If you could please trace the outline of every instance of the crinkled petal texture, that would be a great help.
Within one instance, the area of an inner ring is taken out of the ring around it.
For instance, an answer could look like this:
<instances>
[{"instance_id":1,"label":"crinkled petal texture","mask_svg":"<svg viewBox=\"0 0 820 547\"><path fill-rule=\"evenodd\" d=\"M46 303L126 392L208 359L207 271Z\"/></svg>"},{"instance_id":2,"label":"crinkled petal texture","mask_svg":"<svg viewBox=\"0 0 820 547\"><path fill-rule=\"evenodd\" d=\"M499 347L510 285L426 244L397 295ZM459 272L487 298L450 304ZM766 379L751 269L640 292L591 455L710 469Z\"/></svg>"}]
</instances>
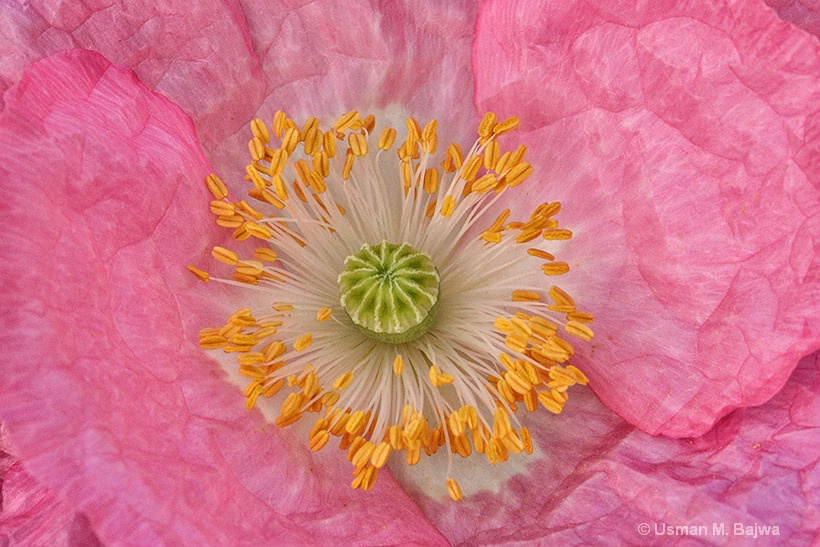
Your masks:
<instances>
[{"instance_id":1,"label":"crinkled petal texture","mask_svg":"<svg viewBox=\"0 0 820 547\"><path fill-rule=\"evenodd\" d=\"M0 39L0 92L13 84L27 65L54 52L77 47L98 51L114 62L132 68L147 86L162 93L192 116L203 146L219 172L243 167L247 158L247 121L256 115L269 120L280 107L298 121L313 115L330 119L353 108L370 109L398 106L421 119L436 116L442 123L441 140L472 134L476 116L471 104L473 85L469 59L477 9L473 0L380 2L319 0L310 2L246 0L236 2L171 0L158 5L137 0L77 2L46 0L34 0L23 5L0 3L0 35L10 39Z\"/></svg>"},{"instance_id":2,"label":"crinkled petal texture","mask_svg":"<svg viewBox=\"0 0 820 547\"><path fill-rule=\"evenodd\" d=\"M538 434L537 444L550 456L529 466L527 475L512 479L502 495L479 494L457 504L426 501L421 506L452 543L472 545L520 544L571 545L605 544L610 545L751 545L755 544L816 545L820 537L820 473L817 445L820 429L820 365L816 354L802 359L784 388L765 405L736 411L719 422L712 431L697 439L654 438L618 419L588 393L573 395L574 409L558 418L539 414L532 430ZM698 538L675 536L675 527L683 527Z\"/></svg>"},{"instance_id":3,"label":"crinkled petal texture","mask_svg":"<svg viewBox=\"0 0 820 547\"><path fill-rule=\"evenodd\" d=\"M539 166L538 197L563 201L562 222L577 234L565 251L573 268L564 287L595 313L596 340L580 361L603 403L646 432L678 436L701 435L731 409L764 402L780 389L801 356L817 349L820 338L820 290L817 251L820 234L820 109L820 46L817 39L778 19L772 11L755 2L702 2L602 3L496 2L482 5L474 49L478 107L522 116L528 125L532 164Z\"/></svg>"},{"instance_id":4,"label":"crinkled petal texture","mask_svg":"<svg viewBox=\"0 0 820 547\"><path fill-rule=\"evenodd\" d=\"M304 444L244 408L242 398L196 345L196 332L204 323L220 321L230 304L203 302L201 289L184 270L185 257L196 257L221 237L202 205L209 199L202 181L211 169L200 148L189 117L163 97L145 88L129 70L118 68L98 54L79 50L57 55L34 64L5 96L5 110L0 118L0 142L11 143L0 169L5 186L2 279L3 322L15 343L5 346L0 377L0 417L27 472L51 489L72 508L83 512L101 541L135 544L198 544L265 543L274 537L283 542L438 542L441 537L388 475L368 495L350 489L344 458L312 456Z\"/></svg>"},{"instance_id":5,"label":"crinkled petal texture","mask_svg":"<svg viewBox=\"0 0 820 547\"><path fill-rule=\"evenodd\" d=\"M781 18L815 35L820 36L820 3L815 0L765 0L767 5L774 9Z\"/></svg>"}]
</instances>

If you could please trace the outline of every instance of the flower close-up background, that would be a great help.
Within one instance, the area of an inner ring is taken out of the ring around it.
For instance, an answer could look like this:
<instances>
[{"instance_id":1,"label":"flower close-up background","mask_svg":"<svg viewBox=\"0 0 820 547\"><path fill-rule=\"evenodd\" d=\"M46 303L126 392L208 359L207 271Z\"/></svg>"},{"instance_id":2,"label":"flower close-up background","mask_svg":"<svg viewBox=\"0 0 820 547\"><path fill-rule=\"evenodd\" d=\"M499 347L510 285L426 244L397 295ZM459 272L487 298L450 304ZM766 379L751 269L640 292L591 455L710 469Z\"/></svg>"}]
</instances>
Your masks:
<instances>
[{"instance_id":1,"label":"flower close-up background","mask_svg":"<svg viewBox=\"0 0 820 547\"><path fill-rule=\"evenodd\" d=\"M820 538L818 451L820 271L816 251L820 234L820 53L816 12L808 2L758 2L269 2L185 3L3 2L0 6L0 180L4 181L2 263L3 358L0 362L0 539L13 544L233 544L237 543L488 544L522 541L632 543L682 540L655 534L658 524L690 527L724 522L731 535L696 538L705 544L750 543L745 527L774 526L786 544L812 544ZM384 472L371 492L351 491L349 467L339 451L311 452L300 433L279 428L250 411L217 362L197 346L198 329L221 323L245 294L241 289L204 287L184 267L209 265L209 249L229 239L209 213L205 177L216 170L230 187L244 176L250 119L269 119L280 109L301 124L310 114L330 121L349 110L438 120L443 141L471 142L484 111L517 117L534 173L525 191L505 206L515 210L543 200L561 200L561 223L575 233L564 257L573 267L568 289L595 317L595 339L575 359L590 380L558 418L541 411L524 418L538 451L508 475L456 503L429 490L420 478ZM642 523L652 524L649 537L639 534Z\"/></svg>"}]
</instances>

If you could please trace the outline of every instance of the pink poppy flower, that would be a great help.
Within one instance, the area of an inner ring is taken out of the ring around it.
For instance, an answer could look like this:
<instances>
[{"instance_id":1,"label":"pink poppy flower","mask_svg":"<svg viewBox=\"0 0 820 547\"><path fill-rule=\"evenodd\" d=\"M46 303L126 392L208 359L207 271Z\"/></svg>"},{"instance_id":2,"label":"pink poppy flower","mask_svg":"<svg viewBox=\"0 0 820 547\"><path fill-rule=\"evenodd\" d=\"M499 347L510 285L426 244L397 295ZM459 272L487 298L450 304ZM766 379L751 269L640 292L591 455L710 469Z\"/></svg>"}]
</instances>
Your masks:
<instances>
[{"instance_id":1,"label":"pink poppy flower","mask_svg":"<svg viewBox=\"0 0 820 547\"><path fill-rule=\"evenodd\" d=\"M809 110L817 90L817 42L759 6L679 10L675 16L577 6L553 14L544 6L484 4L477 18L471 8L306 6L293 10L250 4L182 17L134 10L2 7L14 43L3 43L4 97L0 141L11 144L0 168L12 191L3 207L8 226L3 298L4 320L16 335L4 361L0 417L9 427L2 451L19 455L24 466L5 456L3 526L15 526L17 537L223 543L238 540L402 542L497 541L553 537L577 541L616 528L624 541L638 541L638 523L776 525L797 542L816 532L815 458L804 457L817 399L816 362L808 358L785 390L764 407L736 412L698 441L656 440L627 426L587 394L561 419L531 418L543 456L525 474L505 481L502 495L478 494L456 507L402 489L385 473L370 495L349 490L346 467L334 453L311 454L298 436L278 430L242 406L242 400L190 339L199 327L221 322L242 293L207 294L178 269L225 237L208 216L202 179L211 170L196 137L219 172L228 175L245 164L246 119L286 104L292 117L338 114L354 105L401 106L410 113L441 119L448 139L464 139L479 114L468 102L475 91L476 107L523 116L530 153L546 180L532 194L565 202L563 221L578 233L571 248L577 298L596 304L598 344L582 360L598 398L631 423L651 433L697 436L734 408L761 403L781 389L800 355L817 349L817 296L808 283L817 274L811 238L816 238L816 115ZM95 54L74 50L25 68L40 57L74 46L90 47L133 69L141 81ZM160 91L194 118L196 133L184 113L150 89ZM676 513L693 502L706 510ZM472 46L474 73L466 71ZM764 506L773 495L783 503Z\"/></svg>"}]
</instances>

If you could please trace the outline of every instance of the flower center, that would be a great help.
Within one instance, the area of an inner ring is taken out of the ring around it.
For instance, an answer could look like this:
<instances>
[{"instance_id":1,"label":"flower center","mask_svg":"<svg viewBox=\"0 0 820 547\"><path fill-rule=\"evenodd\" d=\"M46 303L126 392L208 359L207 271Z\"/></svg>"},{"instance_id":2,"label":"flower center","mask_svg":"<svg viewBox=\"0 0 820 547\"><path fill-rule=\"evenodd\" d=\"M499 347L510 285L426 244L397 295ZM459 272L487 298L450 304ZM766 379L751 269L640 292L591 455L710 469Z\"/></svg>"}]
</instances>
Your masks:
<instances>
[{"instance_id":1,"label":"flower center","mask_svg":"<svg viewBox=\"0 0 820 547\"><path fill-rule=\"evenodd\" d=\"M382 342L400 344L416 340L428 330L438 313L440 276L429 255L419 252L406 243L398 245L383 241L377 246L363 245L359 252L346 258L344 269L338 278L341 304L356 327L369 337Z\"/></svg>"},{"instance_id":2,"label":"flower center","mask_svg":"<svg viewBox=\"0 0 820 547\"><path fill-rule=\"evenodd\" d=\"M269 397L278 407L276 426L286 427L309 416L315 417L307 445L316 452L335 438L353 466L352 487L369 490L392 454L402 453L408 466L443 449L447 454L446 489L454 500L462 497L461 487L451 475L454 456L484 458L493 465L506 461L510 454L533 452L532 435L519 421L520 408L533 413L540 405L555 415L563 412L571 386L588 383L585 375L570 363L576 352L569 338L591 341L593 314L580 310L571 295L546 281L568 274L571 266L554 255L574 234L557 223L560 202L539 203L527 219L511 220L511 210L499 208L533 172L524 146L505 149L502 143L519 122L515 117L500 121L489 112L478 125L478 137L466 152L457 142L448 144L438 158L437 120L422 125L407 117L403 141L392 126L376 132L376 118L349 111L323 130L318 119L311 117L301 127L280 111L269 128L260 118L251 122L250 161L244 173L249 201L234 196L214 173L205 180L214 198L209 204L218 225L231 229L236 241L258 240L252 257L224 247L213 247L212 256L232 269L229 277L218 278L190 265L189 269L202 280L249 287L247 305L233 313L223 325L200 330L200 346L237 356L239 374L249 380L244 392L248 410Z\"/></svg>"}]
</instances>

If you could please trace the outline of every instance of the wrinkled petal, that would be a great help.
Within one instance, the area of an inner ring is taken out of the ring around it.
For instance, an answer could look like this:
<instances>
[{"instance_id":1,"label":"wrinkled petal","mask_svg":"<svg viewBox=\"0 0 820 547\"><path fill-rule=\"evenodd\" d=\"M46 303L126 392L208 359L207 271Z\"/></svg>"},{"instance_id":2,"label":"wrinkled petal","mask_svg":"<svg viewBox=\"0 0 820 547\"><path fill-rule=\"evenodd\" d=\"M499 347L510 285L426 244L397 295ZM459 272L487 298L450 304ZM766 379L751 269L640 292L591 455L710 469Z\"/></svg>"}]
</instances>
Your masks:
<instances>
[{"instance_id":1,"label":"wrinkled petal","mask_svg":"<svg viewBox=\"0 0 820 547\"><path fill-rule=\"evenodd\" d=\"M815 0L766 0L766 4L776 11L779 17L813 34L820 36L820 4Z\"/></svg>"},{"instance_id":2,"label":"wrinkled petal","mask_svg":"<svg viewBox=\"0 0 820 547\"><path fill-rule=\"evenodd\" d=\"M800 357L818 348L820 307L817 252L820 217L818 150L820 146L820 46L815 38L778 19L772 11L756 3L732 2L719 8L709 1L678 5L671 1L638 7L633 3L526 3L490 2L482 6L475 48L477 99L479 107L522 116L530 129L531 162L540 168L537 198L563 201L562 222L577 235L562 253L574 266L565 287L595 315L596 339L580 360L602 402L630 422L651 433L685 436L702 434L731 409L764 402L780 389Z\"/></svg>"},{"instance_id":3,"label":"wrinkled petal","mask_svg":"<svg viewBox=\"0 0 820 547\"><path fill-rule=\"evenodd\" d=\"M91 547L100 544L85 514L78 512L57 497L54 492L40 484L24 469L22 464L11 452L11 447L7 445L7 431L0 425L0 542L4 545L79 545Z\"/></svg>"},{"instance_id":4,"label":"wrinkled petal","mask_svg":"<svg viewBox=\"0 0 820 547\"><path fill-rule=\"evenodd\" d=\"M820 472L817 443L820 426L820 365L817 354L803 359L784 388L765 405L739 410L721 420L712 431L697 439L675 439L649 436L616 418L590 394L573 395L574 412L558 417L535 414L531 430L538 433L537 445L550 456L529 466L527 475L512 479L502 495L476 495L457 504L423 501L423 510L454 544L491 545L513 542L578 545L605 541L609 544L657 544L682 538L661 537L665 526L707 526L703 539L707 544L745 544L754 538L746 537L746 527L777 526L779 537L759 537L757 541L793 545L815 544L820 528ZM713 524L723 524L727 538L713 532ZM643 536L638 530L641 523L649 524L649 534ZM736 533L736 522L742 526L743 534Z\"/></svg>"},{"instance_id":5,"label":"wrinkled petal","mask_svg":"<svg viewBox=\"0 0 820 547\"><path fill-rule=\"evenodd\" d=\"M30 63L59 51L82 47L98 51L114 62L131 68L148 87L164 94L194 118L201 141L207 150L238 129L256 110L265 93L258 60L253 53L241 9L233 2L208 1L199 3L199 9L191 9L191 3L178 0L157 4L138 1L112 2L98 1L84 2L41 0L22 4L5 2L0 5L0 57L0 92L11 86Z\"/></svg>"},{"instance_id":6,"label":"wrinkled petal","mask_svg":"<svg viewBox=\"0 0 820 547\"><path fill-rule=\"evenodd\" d=\"M227 303L203 302L201 290L190 290L196 281L184 271L184 257L196 257L221 236L203 205L208 199L202 180L210 170L197 141L190 118L164 98L144 87L129 70L118 68L97 54L78 50L54 56L32 66L6 97L6 107L0 119L0 142L15 142L0 168L8 193L1 207L6 229L2 243L3 324L9 326L13 345L4 349L0 379L0 418L7 425L15 451L32 477L50 488L71 507L84 513L100 540L142 544L264 542L275 536L284 541L436 542L441 537L389 476L384 476L371 494L350 490L347 463L335 457L312 456L302 442L245 409L235 387L227 383L218 367L203 357L195 342L198 329L224 315Z\"/></svg>"},{"instance_id":7,"label":"wrinkled petal","mask_svg":"<svg viewBox=\"0 0 820 547\"><path fill-rule=\"evenodd\" d=\"M470 56L476 9L474 2L393 2L383 5L360 1L272 2L268 0L250 0L234 3L207 0L196 4L174 0L155 6L138 1L82 3L41 0L21 5L0 4L0 37L0 66L0 92L10 86L28 64L55 52L77 47L97 50L114 62L134 69L138 77L149 87L166 95L194 119L198 135L218 171L244 168L247 151L246 123L255 115L269 120L277 109L285 108L296 120L312 115L334 117L354 108L379 109L397 105L416 116L440 117L443 138L460 137L474 126L475 113L471 105L473 89Z\"/></svg>"}]
</instances>

